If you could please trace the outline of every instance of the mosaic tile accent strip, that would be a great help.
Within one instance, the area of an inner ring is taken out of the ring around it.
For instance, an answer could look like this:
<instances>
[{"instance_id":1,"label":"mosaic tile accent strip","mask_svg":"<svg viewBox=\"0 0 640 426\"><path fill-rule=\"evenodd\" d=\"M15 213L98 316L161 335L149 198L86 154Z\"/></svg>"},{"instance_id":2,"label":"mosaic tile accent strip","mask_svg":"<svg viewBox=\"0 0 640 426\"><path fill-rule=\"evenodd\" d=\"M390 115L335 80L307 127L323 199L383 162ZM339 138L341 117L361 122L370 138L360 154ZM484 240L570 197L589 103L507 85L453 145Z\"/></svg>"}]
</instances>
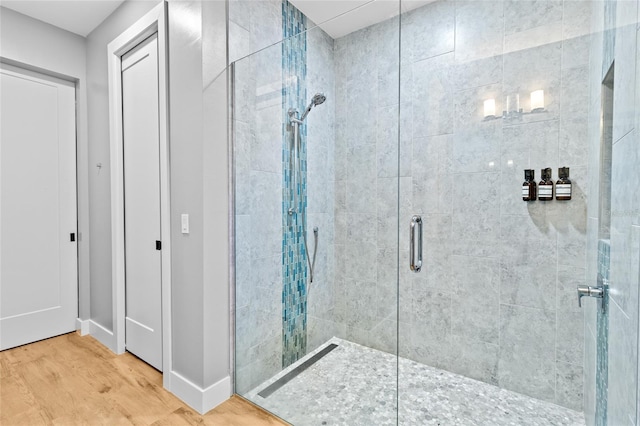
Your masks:
<instances>
[{"instance_id":1,"label":"mosaic tile accent strip","mask_svg":"<svg viewBox=\"0 0 640 426\"><path fill-rule=\"evenodd\" d=\"M293 108L304 112L306 97L306 55L307 49L306 32L306 16L285 0L282 3L283 40L282 45L283 128L282 133L283 200L282 204L283 214L283 292L282 297L283 341L282 364L285 368L306 354L307 340L307 263L303 237L304 230L302 220L307 208L306 137L306 126L300 126L300 142L301 170L294 186L294 173L296 173L297 161L293 156L293 127L289 125L288 110ZM293 208L296 213L289 215L289 208ZM293 205L295 199L298 205Z\"/></svg>"},{"instance_id":2,"label":"mosaic tile accent strip","mask_svg":"<svg viewBox=\"0 0 640 426\"><path fill-rule=\"evenodd\" d=\"M595 421L597 426L607 426L608 386L608 324L609 320L608 311L608 292L606 292L604 299L604 312L598 308L597 315L597 330L596 343L597 347L596 362L596 404ZM609 280L610 262L610 240L598 240L598 274L602 276L605 280Z\"/></svg>"},{"instance_id":3,"label":"mosaic tile accent strip","mask_svg":"<svg viewBox=\"0 0 640 426\"><path fill-rule=\"evenodd\" d=\"M247 398L296 426L315 425L490 425L494 426L511 425L585 426L584 414L576 411L510 391L482 382L435 368L337 338L332 338L318 349L248 393ZM336 348L295 378L266 398L259 397L258 392L267 387L318 351L331 344L338 344ZM399 396L396 400L397 387Z\"/></svg>"}]
</instances>

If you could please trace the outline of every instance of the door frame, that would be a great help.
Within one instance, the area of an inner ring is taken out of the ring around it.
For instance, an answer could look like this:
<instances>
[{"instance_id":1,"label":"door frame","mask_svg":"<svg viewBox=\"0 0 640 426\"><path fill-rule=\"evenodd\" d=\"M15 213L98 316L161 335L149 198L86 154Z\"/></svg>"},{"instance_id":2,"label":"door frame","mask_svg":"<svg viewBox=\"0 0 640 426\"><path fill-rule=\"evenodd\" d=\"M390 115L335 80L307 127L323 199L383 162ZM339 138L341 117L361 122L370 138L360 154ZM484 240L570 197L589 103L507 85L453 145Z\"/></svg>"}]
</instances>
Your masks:
<instances>
[{"instance_id":1,"label":"door frame","mask_svg":"<svg viewBox=\"0 0 640 426\"><path fill-rule=\"evenodd\" d=\"M169 173L170 167L168 133L168 75L167 6L166 1L162 1L108 45L109 107L111 194L112 290L114 350L118 355L125 351L125 239L124 216L124 188L122 92L121 56L157 31L158 51L160 167L160 190L161 238L162 242L161 259L162 328L163 386L170 390L171 364L171 297L170 190Z\"/></svg>"}]
</instances>

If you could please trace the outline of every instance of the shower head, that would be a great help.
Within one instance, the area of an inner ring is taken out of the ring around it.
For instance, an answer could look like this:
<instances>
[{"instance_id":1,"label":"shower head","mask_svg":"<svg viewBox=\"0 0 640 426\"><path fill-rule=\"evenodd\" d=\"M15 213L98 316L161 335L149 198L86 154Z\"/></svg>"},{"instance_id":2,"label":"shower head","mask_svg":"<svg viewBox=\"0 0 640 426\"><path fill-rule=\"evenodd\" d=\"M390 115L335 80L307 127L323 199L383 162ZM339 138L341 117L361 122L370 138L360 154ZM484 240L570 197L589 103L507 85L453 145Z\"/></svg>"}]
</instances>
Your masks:
<instances>
[{"instance_id":1,"label":"shower head","mask_svg":"<svg viewBox=\"0 0 640 426\"><path fill-rule=\"evenodd\" d=\"M326 100L326 96L322 93L318 93L313 96L311 103L315 106L319 105L325 102Z\"/></svg>"},{"instance_id":2,"label":"shower head","mask_svg":"<svg viewBox=\"0 0 640 426\"><path fill-rule=\"evenodd\" d=\"M320 105L326 101L326 96L322 93L316 93L313 97L309 105L306 109L302 116L299 120L300 120L300 122L304 121L304 120L314 106Z\"/></svg>"}]
</instances>

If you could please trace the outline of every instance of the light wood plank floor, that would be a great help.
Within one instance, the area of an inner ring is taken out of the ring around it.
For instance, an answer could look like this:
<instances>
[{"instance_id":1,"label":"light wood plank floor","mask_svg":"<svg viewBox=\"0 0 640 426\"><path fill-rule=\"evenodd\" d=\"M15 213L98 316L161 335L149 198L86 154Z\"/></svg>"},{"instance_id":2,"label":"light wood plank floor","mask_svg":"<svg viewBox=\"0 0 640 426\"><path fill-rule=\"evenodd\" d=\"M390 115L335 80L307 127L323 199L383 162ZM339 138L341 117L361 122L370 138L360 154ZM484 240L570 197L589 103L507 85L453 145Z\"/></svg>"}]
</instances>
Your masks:
<instances>
[{"instance_id":1,"label":"light wood plank floor","mask_svg":"<svg viewBox=\"0 0 640 426\"><path fill-rule=\"evenodd\" d=\"M241 398L235 396L203 416L191 409L177 398L162 388L162 376L159 372L130 354L116 355L90 336L81 337L76 332L0 352L0 425L38 425L42 424L71 425L215 425L245 426L286 425L282 421Z\"/></svg>"}]
</instances>

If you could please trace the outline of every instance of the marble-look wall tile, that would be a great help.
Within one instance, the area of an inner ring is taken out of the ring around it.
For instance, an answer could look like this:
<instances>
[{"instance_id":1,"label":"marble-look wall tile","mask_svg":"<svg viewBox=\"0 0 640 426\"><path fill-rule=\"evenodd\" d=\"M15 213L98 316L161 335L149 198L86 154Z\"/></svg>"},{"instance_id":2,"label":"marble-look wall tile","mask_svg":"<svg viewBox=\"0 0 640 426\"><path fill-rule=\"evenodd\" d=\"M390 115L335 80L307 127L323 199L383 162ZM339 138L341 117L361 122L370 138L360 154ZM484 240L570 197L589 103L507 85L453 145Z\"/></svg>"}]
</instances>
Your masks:
<instances>
[{"instance_id":1,"label":"marble-look wall tile","mask_svg":"<svg viewBox=\"0 0 640 426\"><path fill-rule=\"evenodd\" d=\"M370 335L370 346L375 349L381 350L390 354L398 354L397 343L397 322L395 312L373 326Z\"/></svg>"},{"instance_id":2,"label":"marble-look wall tile","mask_svg":"<svg viewBox=\"0 0 640 426\"><path fill-rule=\"evenodd\" d=\"M398 118L399 110L397 105L390 105L392 106L378 108L377 117L377 136L376 140L377 170L378 177L395 177L399 175L399 162L403 163L400 167L405 168L410 167L411 155L399 156L398 130L399 122Z\"/></svg>"},{"instance_id":3,"label":"marble-look wall tile","mask_svg":"<svg viewBox=\"0 0 640 426\"><path fill-rule=\"evenodd\" d=\"M367 281L359 280L350 277L346 280L337 280L339 284L336 290L336 315L339 323L344 323L348 330L357 330L370 331L373 326L375 318L375 310L369 308L375 305L375 291L376 285L375 281Z\"/></svg>"},{"instance_id":4,"label":"marble-look wall tile","mask_svg":"<svg viewBox=\"0 0 640 426\"><path fill-rule=\"evenodd\" d=\"M585 66L589 66L590 50L591 36L587 35L577 37L563 40L562 67L564 69Z\"/></svg>"},{"instance_id":5,"label":"marble-look wall tile","mask_svg":"<svg viewBox=\"0 0 640 426\"><path fill-rule=\"evenodd\" d=\"M452 335L452 350L450 370L455 373L486 382L494 385L498 385L498 364L499 346L496 344L492 344L480 341L476 341L468 337Z\"/></svg>"},{"instance_id":6,"label":"marble-look wall tile","mask_svg":"<svg viewBox=\"0 0 640 426\"><path fill-rule=\"evenodd\" d=\"M476 240L492 239L499 235L499 192L496 185L486 185L490 182L496 182L499 178L499 173L486 172L488 173L462 173L453 175L453 211L452 222L453 234L463 239Z\"/></svg>"},{"instance_id":7,"label":"marble-look wall tile","mask_svg":"<svg viewBox=\"0 0 640 426\"><path fill-rule=\"evenodd\" d=\"M230 20L228 29L229 33L229 41L228 45L229 53L229 63L234 62L250 54L250 32L238 23Z\"/></svg>"},{"instance_id":8,"label":"marble-look wall tile","mask_svg":"<svg viewBox=\"0 0 640 426\"><path fill-rule=\"evenodd\" d=\"M592 6L598 4L598 2L590 1L565 1L563 4L563 37L565 40L586 35L592 34L591 21ZM594 31L598 31L598 29L594 29Z\"/></svg>"},{"instance_id":9,"label":"marble-look wall tile","mask_svg":"<svg viewBox=\"0 0 640 426\"><path fill-rule=\"evenodd\" d=\"M583 407L583 369L581 365L558 362L556 364L556 402L560 405L571 408L577 411L582 411Z\"/></svg>"},{"instance_id":10,"label":"marble-look wall tile","mask_svg":"<svg viewBox=\"0 0 640 426\"><path fill-rule=\"evenodd\" d=\"M634 424L636 420L637 389L638 345L637 337L638 317L636 310L633 317L627 316L616 303L609 303L609 352L608 407L607 411L609 424Z\"/></svg>"},{"instance_id":11,"label":"marble-look wall tile","mask_svg":"<svg viewBox=\"0 0 640 426\"><path fill-rule=\"evenodd\" d=\"M498 260L493 260L463 256L453 256L450 264L452 272L451 276L454 289L452 296L452 334L497 345L499 341L500 270L500 264Z\"/></svg>"},{"instance_id":12,"label":"marble-look wall tile","mask_svg":"<svg viewBox=\"0 0 640 426\"><path fill-rule=\"evenodd\" d=\"M237 215L235 217L235 230L236 240L235 261L237 265L242 265L251 262L251 256L252 252L251 247L251 219L250 215ZM251 300L251 270L248 268L236 268L235 281L236 288L235 293L236 309L242 308L248 306Z\"/></svg>"},{"instance_id":13,"label":"marble-look wall tile","mask_svg":"<svg viewBox=\"0 0 640 426\"><path fill-rule=\"evenodd\" d=\"M373 223L368 224L374 232L377 232L377 239L376 243L379 248L397 248L397 242L398 204L398 180L393 178L379 178L377 184L377 214Z\"/></svg>"},{"instance_id":14,"label":"marble-look wall tile","mask_svg":"<svg viewBox=\"0 0 640 426\"><path fill-rule=\"evenodd\" d=\"M331 338L340 334L341 334L341 329L339 324L331 320L316 317L310 313L308 317L308 337L307 344L308 352L311 352L327 342Z\"/></svg>"},{"instance_id":15,"label":"marble-look wall tile","mask_svg":"<svg viewBox=\"0 0 640 426\"><path fill-rule=\"evenodd\" d=\"M562 24L561 20L556 22L553 22L526 30L520 32L516 32L505 36L504 52L507 53L524 50L547 44L558 42L562 40Z\"/></svg>"},{"instance_id":16,"label":"marble-look wall tile","mask_svg":"<svg viewBox=\"0 0 640 426\"><path fill-rule=\"evenodd\" d=\"M571 117L562 117L560 122L559 151L558 164L569 164L573 166L572 170L577 166L587 166L589 151L585 149L585 141L588 141L589 125L586 114L582 114Z\"/></svg>"},{"instance_id":17,"label":"marble-look wall tile","mask_svg":"<svg viewBox=\"0 0 640 426\"><path fill-rule=\"evenodd\" d=\"M577 365L582 365L584 352L584 337L583 312L571 312L557 311L556 359L559 362L569 363Z\"/></svg>"},{"instance_id":18,"label":"marble-look wall tile","mask_svg":"<svg viewBox=\"0 0 640 426\"><path fill-rule=\"evenodd\" d=\"M442 55L414 63L412 68L413 78L412 102L413 106L413 137L420 137L453 133L453 128L453 81L451 60L453 59L452 55Z\"/></svg>"},{"instance_id":19,"label":"marble-look wall tile","mask_svg":"<svg viewBox=\"0 0 640 426\"><path fill-rule=\"evenodd\" d=\"M250 44L251 48L251 52L256 52L266 47L274 44L282 40L282 11L281 0L263 0L259 1L252 1L248 7L249 11L251 39ZM230 11L234 6L230 4ZM237 11L241 13L247 10Z\"/></svg>"},{"instance_id":20,"label":"marble-look wall tile","mask_svg":"<svg viewBox=\"0 0 640 426\"><path fill-rule=\"evenodd\" d=\"M282 225L281 210L281 176L276 173L271 173L259 171L251 171L251 186L255 194L252 200L251 231L254 243L252 246L252 256L254 259L263 257L267 254L281 253L281 229Z\"/></svg>"},{"instance_id":21,"label":"marble-look wall tile","mask_svg":"<svg viewBox=\"0 0 640 426\"><path fill-rule=\"evenodd\" d=\"M504 19L503 2L485 2L461 1L456 3L456 12L455 57L456 63L462 63L481 58L486 58L503 54Z\"/></svg>"},{"instance_id":22,"label":"marble-look wall tile","mask_svg":"<svg viewBox=\"0 0 640 426\"><path fill-rule=\"evenodd\" d=\"M640 217L640 210L636 201L640 196L640 187L635 179L632 171L637 170L640 165L640 152L638 149L638 142L640 130L634 130L613 145L611 172L611 181L612 193L611 198L612 220L612 228L620 232L625 232L628 226L638 222L634 220Z\"/></svg>"},{"instance_id":23,"label":"marble-look wall tile","mask_svg":"<svg viewBox=\"0 0 640 426\"><path fill-rule=\"evenodd\" d=\"M397 311L398 289L398 250L395 248L387 248L383 249L378 249L377 257L376 296L376 318L381 319L387 318L395 315Z\"/></svg>"},{"instance_id":24,"label":"marble-look wall tile","mask_svg":"<svg viewBox=\"0 0 640 426\"><path fill-rule=\"evenodd\" d=\"M414 285L420 284L427 288L436 288L445 289L451 292L451 277L452 273L451 268L451 244L447 241L428 240L423 248L423 270L418 274L413 277L413 281Z\"/></svg>"},{"instance_id":25,"label":"marble-look wall tile","mask_svg":"<svg viewBox=\"0 0 640 426\"><path fill-rule=\"evenodd\" d=\"M501 305L500 322L501 344L500 348L498 374L498 382L501 387L523 393L544 400L555 401L555 362L554 358L555 322L555 316L552 311L508 305Z\"/></svg>"},{"instance_id":26,"label":"marble-look wall tile","mask_svg":"<svg viewBox=\"0 0 640 426\"><path fill-rule=\"evenodd\" d=\"M431 3L402 15L402 38L408 49L402 53L409 55L410 59L415 62L454 51L455 19L455 1L444 0Z\"/></svg>"},{"instance_id":27,"label":"marble-look wall tile","mask_svg":"<svg viewBox=\"0 0 640 426\"><path fill-rule=\"evenodd\" d=\"M502 55L491 56L491 57L474 60L461 63L457 63L454 69L454 87L456 91L460 91L468 89L497 84L502 82L503 74L503 59ZM496 103L500 100L496 98Z\"/></svg>"},{"instance_id":28,"label":"marble-look wall tile","mask_svg":"<svg viewBox=\"0 0 640 426\"><path fill-rule=\"evenodd\" d=\"M250 32L251 26L251 2L242 0L229 0L228 5L228 17L230 22L232 22Z\"/></svg>"},{"instance_id":29,"label":"marble-look wall tile","mask_svg":"<svg viewBox=\"0 0 640 426\"><path fill-rule=\"evenodd\" d=\"M506 242L505 247L505 254L501 262L500 291L500 297L501 303L505 303L535 308L542 308L552 311L556 304L555 283L556 271L554 267L556 256L556 248L555 241L526 239L527 244L514 251L513 245ZM514 225L518 222L526 220L525 218L509 217ZM504 221L507 217L503 217L503 226L507 229Z\"/></svg>"},{"instance_id":30,"label":"marble-look wall tile","mask_svg":"<svg viewBox=\"0 0 640 426\"><path fill-rule=\"evenodd\" d=\"M419 362L445 369L449 367L451 351L451 294L447 292L413 287L413 300L411 324L411 351L408 357Z\"/></svg>"},{"instance_id":31,"label":"marble-look wall tile","mask_svg":"<svg viewBox=\"0 0 640 426\"><path fill-rule=\"evenodd\" d=\"M412 184L412 205L414 213L447 213L451 211L451 192L452 178L451 174L452 138L451 134L424 138L413 138L413 151L411 156Z\"/></svg>"},{"instance_id":32,"label":"marble-look wall tile","mask_svg":"<svg viewBox=\"0 0 640 426\"><path fill-rule=\"evenodd\" d=\"M484 123L479 122L473 127L458 128L453 136L452 159L452 170L457 173L482 172L498 172L500 165L500 146L502 139L503 129L500 122L496 121Z\"/></svg>"},{"instance_id":33,"label":"marble-look wall tile","mask_svg":"<svg viewBox=\"0 0 640 426\"><path fill-rule=\"evenodd\" d=\"M555 22L562 22L563 14L563 2L560 0L524 1L518 0L505 0L504 5L505 35L520 32Z\"/></svg>"},{"instance_id":34,"label":"marble-look wall tile","mask_svg":"<svg viewBox=\"0 0 640 426\"><path fill-rule=\"evenodd\" d=\"M576 67L562 70L561 118L576 118L585 117L588 111L589 99L589 88L585 83L588 79L589 72L587 66L582 67Z\"/></svg>"},{"instance_id":35,"label":"marble-look wall tile","mask_svg":"<svg viewBox=\"0 0 640 426\"><path fill-rule=\"evenodd\" d=\"M640 154L637 148L637 141L634 131L613 146L611 214L611 288L612 296L627 315L633 315L635 311L629 309L637 300L638 289L637 284L640 250L640 234L636 231L640 228L632 225L639 215L636 199L640 193L637 183L634 183L633 174L630 170L638 170L640 163Z\"/></svg>"},{"instance_id":36,"label":"marble-look wall tile","mask_svg":"<svg viewBox=\"0 0 640 426\"><path fill-rule=\"evenodd\" d=\"M282 124L282 115L281 106L274 106L257 111L256 118L256 127L255 138L251 147L251 160L253 169L265 172L278 173L282 173Z\"/></svg>"}]
</instances>

